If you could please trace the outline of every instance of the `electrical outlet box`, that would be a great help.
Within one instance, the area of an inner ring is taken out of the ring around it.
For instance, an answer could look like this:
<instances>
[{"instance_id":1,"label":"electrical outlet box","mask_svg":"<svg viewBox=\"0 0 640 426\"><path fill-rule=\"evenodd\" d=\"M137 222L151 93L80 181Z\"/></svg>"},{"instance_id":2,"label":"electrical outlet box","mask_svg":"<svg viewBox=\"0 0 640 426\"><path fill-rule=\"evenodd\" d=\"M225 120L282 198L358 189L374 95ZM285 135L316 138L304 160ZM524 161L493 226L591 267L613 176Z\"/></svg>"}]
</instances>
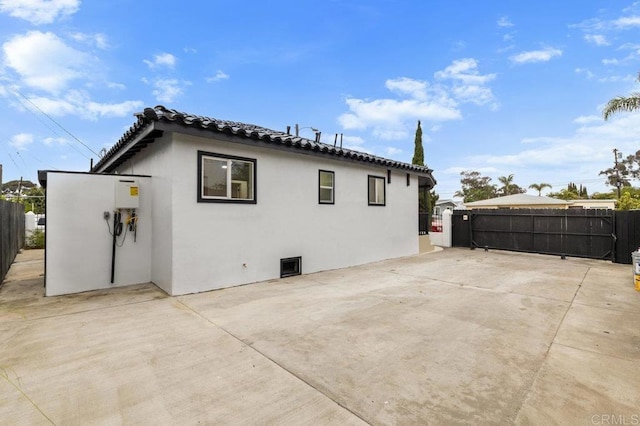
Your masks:
<instances>
[{"instance_id":1,"label":"electrical outlet box","mask_svg":"<svg viewBox=\"0 0 640 426\"><path fill-rule=\"evenodd\" d=\"M115 209L135 209L139 208L139 184L134 180L120 180L116 182L115 191Z\"/></svg>"}]
</instances>

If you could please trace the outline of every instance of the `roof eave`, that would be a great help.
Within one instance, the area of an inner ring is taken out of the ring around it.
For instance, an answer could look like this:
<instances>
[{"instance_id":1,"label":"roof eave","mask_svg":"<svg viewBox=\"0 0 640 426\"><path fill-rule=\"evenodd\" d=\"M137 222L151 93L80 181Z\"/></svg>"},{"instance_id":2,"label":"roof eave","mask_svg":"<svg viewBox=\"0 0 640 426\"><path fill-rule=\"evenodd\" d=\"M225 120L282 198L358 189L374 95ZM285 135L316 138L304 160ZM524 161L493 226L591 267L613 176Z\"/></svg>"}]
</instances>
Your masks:
<instances>
[{"instance_id":1,"label":"roof eave","mask_svg":"<svg viewBox=\"0 0 640 426\"><path fill-rule=\"evenodd\" d=\"M148 137L152 132L156 130L156 122L152 121L147 121L141 131L138 131L134 137L127 142L114 153L103 163L99 163L90 171L100 173L108 173L116 163L134 147L140 142Z\"/></svg>"}]
</instances>

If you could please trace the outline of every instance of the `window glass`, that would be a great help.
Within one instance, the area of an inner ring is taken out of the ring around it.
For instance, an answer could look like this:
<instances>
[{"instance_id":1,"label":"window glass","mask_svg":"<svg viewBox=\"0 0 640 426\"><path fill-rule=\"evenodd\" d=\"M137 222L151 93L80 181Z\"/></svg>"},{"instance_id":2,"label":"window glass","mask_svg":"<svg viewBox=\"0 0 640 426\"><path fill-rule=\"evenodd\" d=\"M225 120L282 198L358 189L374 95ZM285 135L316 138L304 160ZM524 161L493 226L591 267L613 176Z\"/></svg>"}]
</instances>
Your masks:
<instances>
[{"instance_id":1,"label":"window glass","mask_svg":"<svg viewBox=\"0 0 640 426\"><path fill-rule=\"evenodd\" d=\"M372 176L368 176L368 199L369 205L385 205L385 179L382 177Z\"/></svg>"},{"instance_id":2,"label":"window glass","mask_svg":"<svg viewBox=\"0 0 640 426\"><path fill-rule=\"evenodd\" d=\"M236 160L230 160L232 170L231 173L232 184L231 191L231 198L240 199L253 199L253 190L252 186L253 180L253 163Z\"/></svg>"},{"instance_id":3,"label":"window glass","mask_svg":"<svg viewBox=\"0 0 640 426\"><path fill-rule=\"evenodd\" d=\"M255 203L255 160L218 154L199 152L200 169L198 201L225 202L242 202Z\"/></svg>"},{"instance_id":4,"label":"window glass","mask_svg":"<svg viewBox=\"0 0 640 426\"><path fill-rule=\"evenodd\" d=\"M319 203L324 204L334 204L334 172L321 170L319 172Z\"/></svg>"},{"instance_id":5,"label":"window glass","mask_svg":"<svg viewBox=\"0 0 640 426\"><path fill-rule=\"evenodd\" d=\"M203 158L203 196L220 197L226 197L227 189L227 169L228 165L227 160L208 158Z\"/></svg>"}]
</instances>

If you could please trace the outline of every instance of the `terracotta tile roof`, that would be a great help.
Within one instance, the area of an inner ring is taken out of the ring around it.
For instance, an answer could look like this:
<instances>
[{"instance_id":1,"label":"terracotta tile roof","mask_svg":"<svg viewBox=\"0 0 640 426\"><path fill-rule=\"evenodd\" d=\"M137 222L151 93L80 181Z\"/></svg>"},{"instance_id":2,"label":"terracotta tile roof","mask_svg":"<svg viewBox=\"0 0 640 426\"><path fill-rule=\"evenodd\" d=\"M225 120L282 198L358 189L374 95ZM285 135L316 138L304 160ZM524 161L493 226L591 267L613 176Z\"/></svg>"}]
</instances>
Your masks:
<instances>
[{"instance_id":1,"label":"terracotta tile roof","mask_svg":"<svg viewBox=\"0 0 640 426\"><path fill-rule=\"evenodd\" d=\"M350 160L398 169L420 175L427 178L434 186L436 182L432 175L432 170L425 166L419 166L388 159L361 152L327 144L250 124L218 119L181 112L160 105L153 108L145 108L142 113L137 113L138 120L96 164L91 172L111 172L120 164L130 158L150 143L162 133L152 132L132 146L131 143L146 130L155 123L170 123L179 126L170 130L179 132L181 127L209 131L213 134L220 133L254 141L256 145L268 147L275 146L288 148L294 151L303 151L321 156L341 157Z\"/></svg>"}]
</instances>

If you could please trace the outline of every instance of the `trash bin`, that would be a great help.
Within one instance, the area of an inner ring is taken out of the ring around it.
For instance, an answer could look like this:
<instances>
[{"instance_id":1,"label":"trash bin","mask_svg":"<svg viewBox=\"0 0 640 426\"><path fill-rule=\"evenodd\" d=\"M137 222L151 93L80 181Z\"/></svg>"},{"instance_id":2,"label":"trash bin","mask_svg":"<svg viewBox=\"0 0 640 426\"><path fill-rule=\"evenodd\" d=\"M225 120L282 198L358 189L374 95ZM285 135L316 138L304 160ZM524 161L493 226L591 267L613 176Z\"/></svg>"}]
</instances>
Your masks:
<instances>
[{"instance_id":1,"label":"trash bin","mask_svg":"<svg viewBox=\"0 0 640 426\"><path fill-rule=\"evenodd\" d=\"M631 253L632 257L632 261L634 270L634 277L635 289L640 292L640 247L637 251Z\"/></svg>"}]
</instances>

